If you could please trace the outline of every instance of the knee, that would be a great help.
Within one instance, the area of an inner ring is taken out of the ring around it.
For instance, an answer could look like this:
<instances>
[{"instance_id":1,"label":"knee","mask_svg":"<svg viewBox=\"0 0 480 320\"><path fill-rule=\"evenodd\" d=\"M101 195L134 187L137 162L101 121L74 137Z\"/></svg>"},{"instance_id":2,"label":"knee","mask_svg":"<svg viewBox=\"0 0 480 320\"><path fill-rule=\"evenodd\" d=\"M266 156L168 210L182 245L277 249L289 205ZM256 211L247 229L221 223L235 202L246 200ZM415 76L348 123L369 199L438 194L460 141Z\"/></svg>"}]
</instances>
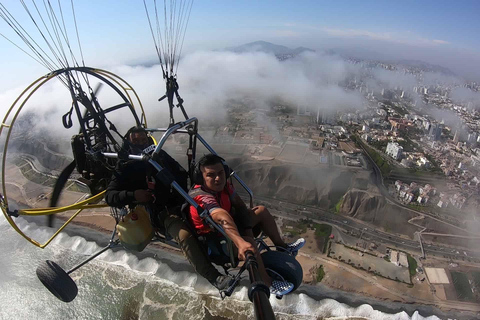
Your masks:
<instances>
[{"instance_id":1,"label":"knee","mask_svg":"<svg viewBox=\"0 0 480 320\"><path fill-rule=\"evenodd\" d=\"M179 230L177 237L178 237L177 240L179 243L183 243L185 241L189 239L193 236L191 232L187 229L183 228Z\"/></svg>"},{"instance_id":2,"label":"knee","mask_svg":"<svg viewBox=\"0 0 480 320\"><path fill-rule=\"evenodd\" d=\"M254 208L254 212L256 216L262 217L269 216L271 215L268 209L264 206L258 206Z\"/></svg>"}]
</instances>

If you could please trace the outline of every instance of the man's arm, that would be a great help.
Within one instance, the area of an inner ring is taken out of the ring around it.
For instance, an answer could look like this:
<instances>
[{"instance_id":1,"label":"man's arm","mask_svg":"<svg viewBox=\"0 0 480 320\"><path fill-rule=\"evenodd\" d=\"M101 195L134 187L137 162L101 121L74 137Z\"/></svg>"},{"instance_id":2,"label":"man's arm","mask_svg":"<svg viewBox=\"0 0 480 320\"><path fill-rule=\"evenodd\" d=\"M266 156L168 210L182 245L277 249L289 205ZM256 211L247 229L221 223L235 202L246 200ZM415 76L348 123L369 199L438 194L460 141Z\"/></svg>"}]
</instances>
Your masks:
<instances>
[{"instance_id":1,"label":"man's arm","mask_svg":"<svg viewBox=\"0 0 480 320\"><path fill-rule=\"evenodd\" d=\"M128 191L121 181L122 179L115 175L107 187L105 195L105 200L109 206L116 207L122 207L134 202L135 200L134 191Z\"/></svg>"},{"instance_id":2,"label":"man's arm","mask_svg":"<svg viewBox=\"0 0 480 320\"><path fill-rule=\"evenodd\" d=\"M144 190L140 189L134 190L128 190L127 185L121 177L115 174L111 181L107 187L105 195L105 200L109 206L115 207L119 208L137 202L141 203L145 203L149 202L153 200L153 196L151 190Z\"/></svg>"},{"instance_id":3,"label":"man's arm","mask_svg":"<svg viewBox=\"0 0 480 320\"><path fill-rule=\"evenodd\" d=\"M225 210L221 208L213 209L210 215L211 215L212 219L222 227L229 238L233 241L235 245L238 249L238 256L240 260L245 260L245 252L251 250L249 251L255 252L255 249L252 244L244 240L240 234L234 221L230 214Z\"/></svg>"}]
</instances>

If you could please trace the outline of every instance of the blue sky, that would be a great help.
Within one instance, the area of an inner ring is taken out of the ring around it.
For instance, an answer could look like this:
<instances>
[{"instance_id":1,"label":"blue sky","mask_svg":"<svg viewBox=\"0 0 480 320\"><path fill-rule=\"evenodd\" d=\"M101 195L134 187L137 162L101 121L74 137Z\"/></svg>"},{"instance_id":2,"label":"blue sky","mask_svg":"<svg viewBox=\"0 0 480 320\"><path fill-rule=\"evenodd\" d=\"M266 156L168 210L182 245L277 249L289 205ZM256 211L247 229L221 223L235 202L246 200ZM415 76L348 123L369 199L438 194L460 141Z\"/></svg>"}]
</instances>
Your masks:
<instances>
[{"instance_id":1,"label":"blue sky","mask_svg":"<svg viewBox=\"0 0 480 320\"><path fill-rule=\"evenodd\" d=\"M184 52L191 52L199 49L208 50L234 46L258 40L263 40L292 47L303 46L318 50L341 47L358 48L390 58L396 55L400 58L418 59L447 66L457 72L473 75L480 74L480 21L477 16L480 11L480 1L279 1L231 1L205 0L194 3L185 41ZM87 65L104 66L145 61L154 57L154 49L142 1L84 0L75 2L76 17ZM47 71L4 39L0 37L0 63L4 72L10 73L19 70L22 74L0 84L8 86L18 85L25 73L32 79ZM29 25L28 18L16 0L1 1L22 24ZM0 21L0 32L15 42L20 43L3 21ZM63 1L66 10L69 6L70 1Z\"/></svg>"},{"instance_id":2,"label":"blue sky","mask_svg":"<svg viewBox=\"0 0 480 320\"><path fill-rule=\"evenodd\" d=\"M275 31L280 35L290 32L292 36L307 37L309 32L313 34L321 34L323 30L327 36L361 36L402 41L417 44L416 40L423 39L427 42L435 40L444 41L455 47L460 47L480 51L480 39L478 35L480 24L477 17L480 10L480 2L475 1L325 1L205 1L195 3L195 9L190 30L208 30L213 33L219 29L228 29L233 32L237 33L245 32L250 33L254 30L262 29L265 34L273 35ZM315 46L316 44L306 43L306 45Z\"/></svg>"}]
</instances>

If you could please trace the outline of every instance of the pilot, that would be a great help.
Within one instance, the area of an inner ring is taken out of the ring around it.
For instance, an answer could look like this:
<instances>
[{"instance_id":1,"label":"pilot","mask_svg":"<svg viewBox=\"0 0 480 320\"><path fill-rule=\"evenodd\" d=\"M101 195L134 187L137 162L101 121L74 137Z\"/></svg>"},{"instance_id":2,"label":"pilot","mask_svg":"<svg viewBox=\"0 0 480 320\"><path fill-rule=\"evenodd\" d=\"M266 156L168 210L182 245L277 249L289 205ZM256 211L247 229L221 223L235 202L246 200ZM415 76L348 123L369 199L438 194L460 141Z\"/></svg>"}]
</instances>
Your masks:
<instances>
[{"instance_id":1,"label":"pilot","mask_svg":"<svg viewBox=\"0 0 480 320\"><path fill-rule=\"evenodd\" d=\"M191 232L180 216L180 206L186 201L178 192L169 186L165 186L159 182L155 184L155 180L151 175L156 171L151 165L144 161L119 161L116 172L106 190L105 198L108 205L114 207L121 207L128 206L133 207L137 204L142 204L148 207L154 213L151 217L154 225L162 229L177 241L185 255L198 274L205 278L219 290L227 289L231 278L221 274L211 263L204 249L196 238ZM187 189L187 172L169 155L162 150L154 158L160 165L170 171L182 188ZM141 127L133 127L128 132L128 145L130 153L139 154L151 146L145 129Z\"/></svg>"},{"instance_id":2,"label":"pilot","mask_svg":"<svg viewBox=\"0 0 480 320\"><path fill-rule=\"evenodd\" d=\"M222 164L223 158L213 154L207 154L198 161L193 176L194 187L190 190L189 194L199 205L203 209L207 209L214 221L220 224L238 249L238 256L240 260L245 260L245 253L248 249L256 253L254 236L258 236L261 231L267 235L277 247L281 247L295 256L300 248L305 244L305 240L302 238L288 245L283 241L273 217L265 206L257 206L250 210L236 192L231 183L227 183L226 172L230 170ZM257 260L262 277L267 284L271 285L270 292L278 296L286 294L293 290L293 284L286 281L272 281L266 272L260 257L257 251ZM195 208L190 206L190 219L198 235L214 232L203 220Z\"/></svg>"}]
</instances>

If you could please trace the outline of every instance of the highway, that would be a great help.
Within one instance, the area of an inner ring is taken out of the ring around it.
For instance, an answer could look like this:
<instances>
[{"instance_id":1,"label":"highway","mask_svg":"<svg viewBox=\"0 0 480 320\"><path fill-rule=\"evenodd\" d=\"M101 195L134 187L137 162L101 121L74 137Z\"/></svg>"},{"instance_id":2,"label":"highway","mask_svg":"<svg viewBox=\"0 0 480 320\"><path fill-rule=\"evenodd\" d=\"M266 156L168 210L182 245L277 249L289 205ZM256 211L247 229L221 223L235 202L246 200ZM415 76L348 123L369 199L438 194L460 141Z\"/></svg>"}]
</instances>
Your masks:
<instances>
[{"instance_id":1,"label":"highway","mask_svg":"<svg viewBox=\"0 0 480 320\"><path fill-rule=\"evenodd\" d=\"M337 226L355 236L360 236L363 232L362 239L392 247L411 252L421 253L419 241L408 239L397 234L387 233L376 229L367 224L346 216L335 214L317 207L311 206L294 204L283 201L277 199L255 196L255 203L265 203L267 207L272 209L274 215L289 219L293 219L297 220L302 218L309 219L316 223L326 223ZM428 244L424 245L424 253L455 260L461 260L468 257L473 261L480 263L480 252L438 245ZM245 201L248 197L247 194L239 193Z\"/></svg>"},{"instance_id":2,"label":"highway","mask_svg":"<svg viewBox=\"0 0 480 320\"><path fill-rule=\"evenodd\" d=\"M365 149L362 142L360 145L371 165L373 169L375 176L375 182L380 192L385 198L388 202L392 204L415 213L422 216L425 216L440 222L446 224L451 227L459 230L463 233L469 233L473 235L478 235L470 231L459 227L447 221L440 219L431 213L418 211L408 207L403 204L390 195L385 186L383 182L383 178L380 170L377 165L373 160Z\"/></svg>"}]
</instances>

